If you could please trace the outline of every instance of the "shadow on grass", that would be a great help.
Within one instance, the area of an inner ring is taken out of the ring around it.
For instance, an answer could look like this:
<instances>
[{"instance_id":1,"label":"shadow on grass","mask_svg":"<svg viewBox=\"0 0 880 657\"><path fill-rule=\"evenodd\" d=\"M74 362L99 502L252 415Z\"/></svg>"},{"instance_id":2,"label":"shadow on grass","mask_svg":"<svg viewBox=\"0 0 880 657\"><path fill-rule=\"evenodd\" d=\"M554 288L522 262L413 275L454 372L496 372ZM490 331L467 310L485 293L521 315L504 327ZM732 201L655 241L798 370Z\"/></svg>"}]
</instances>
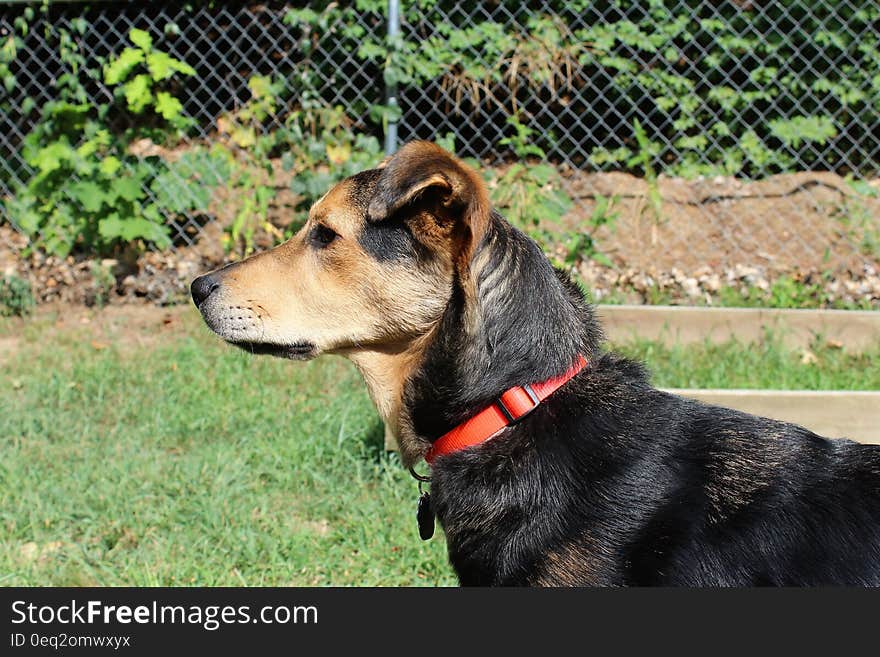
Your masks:
<instances>
[{"instance_id":1,"label":"shadow on grass","mask_svg":"<svg viewBox=\"0 0 880 657\"><path fill-rule=\"evenodd\" d=\"M369 460L378 462L385 456L385 428L384 424L379 418L375 418L363 435L362 443L364 448L364 453Z\"/></svg>"}]
</instances>

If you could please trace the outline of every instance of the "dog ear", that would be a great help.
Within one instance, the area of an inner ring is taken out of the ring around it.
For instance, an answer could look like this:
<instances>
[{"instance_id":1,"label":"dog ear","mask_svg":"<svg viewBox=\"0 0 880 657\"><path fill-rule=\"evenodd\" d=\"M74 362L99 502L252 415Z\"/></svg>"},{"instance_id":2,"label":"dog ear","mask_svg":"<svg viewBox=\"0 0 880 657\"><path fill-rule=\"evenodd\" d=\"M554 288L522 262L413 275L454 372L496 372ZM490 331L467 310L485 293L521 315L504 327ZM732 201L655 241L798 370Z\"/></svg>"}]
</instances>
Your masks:
<instances>
[{"instance_id":1,"label":"dog ear","mask_svg":"<svg viewBox=\"0 0 880 657\"><path fill-rule=\"evenodd\" d=\"M385 220L416 200L424 199L430 195L435 199L438 210L454 218L468 232L466 248L468 259L473 248L483 236L488 226L491 209L487 188L479 174L439 146L429 142L411 142L404 146L387 161L377 182L375 194L368 207L368 220L373 222Z\"/></svg>"}]
</instances>

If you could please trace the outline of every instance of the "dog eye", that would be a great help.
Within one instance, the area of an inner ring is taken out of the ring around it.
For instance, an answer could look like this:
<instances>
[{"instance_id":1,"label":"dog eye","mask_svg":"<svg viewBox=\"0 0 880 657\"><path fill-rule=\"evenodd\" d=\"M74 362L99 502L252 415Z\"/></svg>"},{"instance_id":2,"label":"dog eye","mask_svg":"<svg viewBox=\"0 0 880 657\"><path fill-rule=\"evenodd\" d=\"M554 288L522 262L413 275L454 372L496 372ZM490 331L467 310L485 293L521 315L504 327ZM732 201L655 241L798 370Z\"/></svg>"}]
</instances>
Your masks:
<instances>
[{"instance_id":1,"label":"dog eye","mask_svg":"<svg viewBox=\"0 0 880 657\"><path fill-rule=\"evenodd\" d=\"M334 241L339 236L336 232L321 223L315 226L310 235L310 243L316 248L324 248Z\"/></svg>"}]
</instances>

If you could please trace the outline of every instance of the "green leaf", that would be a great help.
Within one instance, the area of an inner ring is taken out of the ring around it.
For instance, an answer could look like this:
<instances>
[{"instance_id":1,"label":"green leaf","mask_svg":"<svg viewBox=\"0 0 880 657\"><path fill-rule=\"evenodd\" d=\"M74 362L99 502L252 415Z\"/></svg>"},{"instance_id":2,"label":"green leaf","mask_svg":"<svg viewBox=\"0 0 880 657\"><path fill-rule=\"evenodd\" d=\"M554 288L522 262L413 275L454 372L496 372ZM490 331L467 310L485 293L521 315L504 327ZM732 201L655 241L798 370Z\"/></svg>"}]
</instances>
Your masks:
<instances>
[{"instance_id":1,"label":"green leaf","mask_svg":"<svg viewBox=\"0 0 880 657\"><path fill-rule=\"evenodd\" d=\"M149 51L152 47L152 39L148 32L136 28L132 28L129 33L130 40L144 51Z\"/></svg>"},{"instance_id":2,"label":"green leaf","mask_svg":"<svg viewBox=\"0 0 880 657\"><path fill-rule=\"evenodd\" d=\"M154 242L158 245L163 246L170 244L166 227L149 219L139 216L121 216L117 213L113 213L99 221L98 227L100 235L108 241L112 241L117 239L128 242L138 239L143 239Z\"/></svg>"},{"instance_id":3,"label":"green leaf","mask_svg":"<svg viewBox=\"0 0 880 657\"><path fill-rule=\"evenodd\" d=\"M317 199L321 197L330 186L336 182L330 174L317 171L311 172L305 171L291 181L291 189L294 193L302 196L308 199Z\"/></svg>"},{"instance_id":4,"label":"green leaf","mask_svg":"<svg viewBox=\"0 0 880 657\"><path fill-rule=\"evenodd\" d=\"M47 174L60 168L64 164L71 162L75 156L75 151L70 145L66 138L55 141L40 149L31 157L27 158L28 164L40 170L41 174Z\"/></svg>"},{"instance_id":5,"label":"green leaf","mask_svg":"<svg viewBox=\"0 0 880 657\"><path fill-rule=\"evenodd\" d=\"M611 259L606 255L597 251L595 251L589 255L591 255L591 259L596 262L607 267L613 267L614 265Z\"/></svg>"},{"instance_id":6,"label":"green leaf","mask_svg":"<svg viewBox=\"0 0 880 657\"><path fill-rule=\"evenodd\" d=\"M14 61L17 52L16 41L14 37L11 34L0 46L0 63L6 63Z\"/></svg>"},{"instance_id":7,"label":"green leaf","mask_svg":"<svg viewBox=\"0 0 880 657\"><path fill-rule=\"evenodd\" d=\"M34 199L26 193L22 192L15 196L11 197L0 206L5 211L5 215L9 218L13 226L16 226L31 236L36 236L39 230L42 216L36 208Z\"/></svg>"},{"instance_id":8,"label":"green leaf","mask_svg":"<svg viewBox=\"0 0 880 657\"><path fill-rule=\"evenodd\" d=\"M437 145L453 154L456 152L455 137L455 133L450 131L445 133L443 136L435 135L434 140Z\"/></svg>"},{"instance_id":9,"label":"green leaf","mask_svg":"<svg viewBox=\"0 0 880 657\"><path fill-rule=\"evenodd\" d=\"M123 177L116 180L113 185L113 189L118 196L128 201L134 201L140 198L145 194L141 184L141 180L133 177Z\"/></svg>"},{"instance_id":10,"label":"green leaf","mask_svg":"<svg viewBox=\"0 0 880 657\"><path fill-rule=\"evenodd\" d=\"M848 176L846 180L847 184L859 195L875 198L880 194L877 189L865 180L857 179Z\"/></svg>"},{"instance_id":11,"label":"green leaf","mask_svg":"<svg viewBox=\"0 0 880 657\"><path fill-rule=\"evenodd\" d=\"M272 86L271 79L267 76L253 75L248 81L248 86L254 99L261 99L270 96L272 91Z\"/></svg>"},{"instance_id":12,"label":"green leaf","mask_svg":"<svg viewBox=\"0 0 880 657\"><path fill-rule=\"evenodd\" d=\"M532 178L539 186L543 186L556 179L557 173L555 168L547 164L535 164L529 171Z\"/></svg>"},{"instance_id":13,"label":"green leaf","mask_svg":"<svg viewBox=\"0 0 880 657\"><path fill-rule=\"evenodd\" d=\"M126 79L133 69L144 60L144 53L140 50L129 48L122 51L118 57L107 64L104 69L104 80L107 85L115 85Z\"/></svg>"},{"instance_id":14,"label":"green leaf","mask_svg":"<svg viewBox=\"0 0 880 657\"><path fill-rule=\"evenodd\" d=\"M109 177L113 176L119 169L121 167L121 163L119 159L111 155L102 159L100 166L100 172Z\"/></svg>"},{"instance_id":15,"label":"green leaf","mask_svg":"<svg viewBox=\"0 0 880 657\"><path fill-rule=\"evenodd\" d=\"M100 209L105 199L105 195L102 189L97 183L90 181L81 181L71 186L70 191L71 197L78 201L86 212L91 213L97 213Z\"/></svg>"},{"instance_id":16,"label":"green leaf","mask_svg":"<svg viewBox=\"0 0 880 657\"><path fill-rule=\"evenodd\" d=\"M171 121L178 117L182 110L182 105L180 101L169 93L163 91L158 93L156 96L155 110L167 120Z\"/></svg>"},{"instance_id":17,"label":"green leaf","mask_svg":"<svg viewBox=\"0 0 880 657\"><path fill-rule=\"evenodd\" d=\"M148 54L146 58L146 63L151 75L155 81L160 81L169 78L176 73L181 73L188 76L196 75L196 71L189 65L173 58L166 53L160 51L156 51Z\"/></svg>"},{"instance_id":18,"label":"green leaf","mask_svg":"<svg viewBox=\"0 0 880 657\"><path fill-rule=\"evenodd\" d=\"M211 194L211 187L200 182L183 178L175 171L169 170L156 177L150 187L158 204L168 212L177 213L182 213L192 210L205 210L210 202Z\"/></svg>"},{"instance_id":19,"label":"green leaf","mask_svg":"<svg viewBox=\"0 0 880 657\"><path fill-rule=\"evenodd\" d=\"M837 135L837 130L833 120L826 116L795 116L788 119L778 119L767 122L771 134L779 139L788 146L798 148L802 143L811 142L823 144L831 138Z\"/></svg>"},{"instance_id":20,"label":"green leaf","mask_svg":"<svg viewBox=\"0 0 880 657\"><path fill-rule=\"evenodd\" d=\"M76 149L79 156L83 158L89 158L103 148L109 145L110 141L110 136L109 131L102 129L96 131L91 139L86 140Z\"/></svg>"},{"instance_id":21,"label":"green leaf","mask_svg":"<svg viewBox=\"0 0 880 657\"><path fill-rule=\"evenodd\" d=\"M196 71L193 67L186 63L179 60L175 60L173 65L176 71L184 75L188 76L192 76L196 75Z\"/></svg>"},{"instance_id":22,"label":"green leaf","mask_svg":"<svg viewBox=\"0 0 880 657\"><path fill-rule=\"evenodd\" d=\"M129 109L136 114L142 112L145 107L149 104L153 97L151 90L151 81L148 75L142 74L136 76L123 86L125 96Z\"/></svg>"},{"instance_id":23,"label":"green leaf","mask_svg":"<svg viewBox=\"0 0 880 657\"><path fill-rule=\"evenodd\" d=\"M111 240L121 237L122 234L125 229L125 222L120 218L118 213L114 212L99 221L98 226L99 234L106 239Z\"/></svg>"},{"instance_id":24,"label":"green leaf","mask_svg":"<svg viewBox=\"0 0 880 657\"><path fill-rule=\"evenodd\" d=\"M257 137L256 130L251 127L237 126L231 130L230 136L234 143L241 148L245 149L251 147L256 143Z\"/></svg>"},{"instance_id":25,"label":"green leaf","mask_svg":"<svg viewBox=\"0 0 880 657\"><path fill-rule=\"evenodd\" d=\"M220 145L215 145L210 150L199 148L193 149L185 153L175 162L168 164L169 174L173 174L178 179L196 178L204 185L211 187L225 184L231 175L234 158L226 148Z\"/></svg>"},{"instance_id":26,"label":"green leaf","mask_svg":"<svg viewBox=\"0 0 880 657\"><path fill-rule=\"evenodd\" d=\"M174 64L175 60L167 54L158 50L147 55L146 60L147 67L154 80L158 81L166 79L172 76L175 71Z\"/></svg>"},{"instance_id":27,"label":"green leaf","mask_svg":"<svg viewBox=\"0 0 880 657\"><path fill-rule=\"evenodd\" d=\"M385 124L387 122L396 122L400 120L402 116L402 108L398 105L391 105L375 104L370 106L369 111L369 115L371 120L377 123Z\"/></svg>"}]
</instances>

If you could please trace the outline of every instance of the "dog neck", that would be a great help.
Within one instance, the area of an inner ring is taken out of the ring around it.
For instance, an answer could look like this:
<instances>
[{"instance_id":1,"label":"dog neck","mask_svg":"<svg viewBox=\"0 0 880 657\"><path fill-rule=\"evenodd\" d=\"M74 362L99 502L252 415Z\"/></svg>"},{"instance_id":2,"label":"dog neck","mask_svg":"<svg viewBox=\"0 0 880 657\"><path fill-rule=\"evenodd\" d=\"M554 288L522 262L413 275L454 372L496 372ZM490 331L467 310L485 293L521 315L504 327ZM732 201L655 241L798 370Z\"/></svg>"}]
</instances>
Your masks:
<instances>
[{"instance_id":1,"label":"dog neck","mask_svg":"<svg viewBox=\"0 0 880 657\"><path fill-rule=\"evenodd\" d=\"M411 369L402 387L402 401L397 412L398 420L392 427L398 438L405 465L410 465L423 455L433 441L498 398L508 388L548 379L567 371L581 354L589 360L598 352L601 333L581 292L563 275L557 273L535 243L495 214L487 234L475 252L468 271L460 273L445 311L430 339L426 341L423 355L410 361Z\"/></svg>"},{"instance_id":2,"label":"dog neck","mask_svg":"<svg viewBox=\"0 0 880 657\"><path fill-rule=\"evenodd\" d=\"M423 336L410 342L403 342L369 348L361 348L342 354L351 360L363 377L370 396L382 420L395 436L409 436L403 416L402 402L405 383L417 367L425 351L425 343L429 340L429 336ZM413 462L422 448L415 444L401 445L401 453L417 452L412 458Z\"/></svg>"}]
</instances>

